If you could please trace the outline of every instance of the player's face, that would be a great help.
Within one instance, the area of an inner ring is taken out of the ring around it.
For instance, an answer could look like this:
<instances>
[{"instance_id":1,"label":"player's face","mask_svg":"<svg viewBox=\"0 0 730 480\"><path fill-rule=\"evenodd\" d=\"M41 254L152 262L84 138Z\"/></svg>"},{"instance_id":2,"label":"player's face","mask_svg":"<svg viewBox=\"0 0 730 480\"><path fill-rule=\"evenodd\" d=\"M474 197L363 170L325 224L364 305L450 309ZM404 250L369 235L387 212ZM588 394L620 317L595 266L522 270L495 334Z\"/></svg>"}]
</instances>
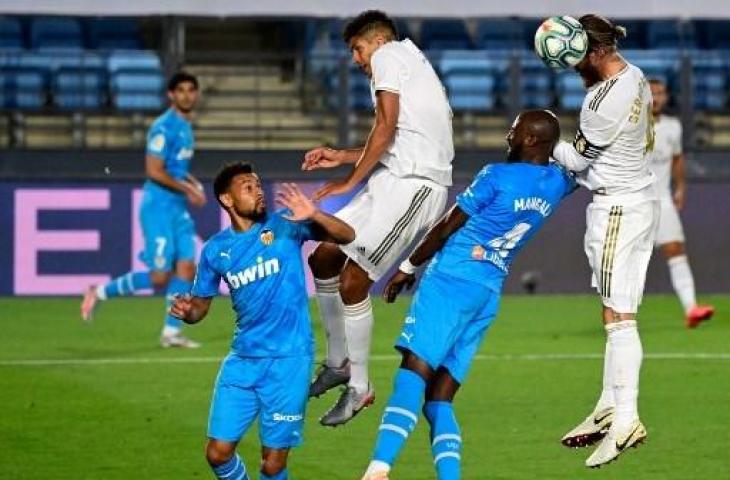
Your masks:
<instances>
[{"instance_id":1,"label":"player's face","mask_svg":"<svg viewBox=\"0 0 730 480\"><path fill-rule=\"evenodd\" d=\"M522 120L521 115L519 115L514 121L507 134L506 139L508 145L507 154L508 162L520 161L521 159L522 129Z\"/></svg>"},{"instance_id":2,"label":"player's face","mask_svg":"<svg viewBox=\"0 0 730 480\"><path fill-rule=\"evenodd\" d=\"M599 50L600 51L589 51L583 59L583 60L576 65L575 68L582 78L585 87L589 88L602 80L599 68L600 63L603 56L603 52Z\"/></svg>"},{"instance_id":3,"label":"player's face","mask_svg":"<svg viewBox=\"0 0 730 480\"><path fill-rule=\"evenodd\" d=\"M652 82L650 85L653 101L652 111L654 115L658 115L662 113L668 101L668 97L665 85L661 83Z\"/></svg>"},{"instance_id":4,"label":"player's face","mask_svg":"<svg viewBox=\"0 0 730 480\"><path fill-rule=\"evenodd\" d=\"M349 46L352 56L353 62L358 65L370 79L372 76L372 71L370 63L372 56L377 49L385 43L382 34L374 34L353 37L350 41Z\"/></svg>"},{"instance_id":5,"label":"player's face","mask_svg":"<svg viewBox=\"0 0 730 480\"><path fill-rule=\"evenodd\" d=\"M259 177L255 174L240 174L234 177L227 192L222 196L221 200L226 207L234 211L236 215L253 220L258 220L265 214L266 208L263 190Z\"/></svg>"},{"instance_id":6,"label":"player's face","mask_svg":"<svg viewBox=\"0 0 730 480\"><path fill-rule=\"evenodd\" d=\"M192 82L181 82L176 86L174 90L168 91L168 96L174 108L183 113L190 113L196 105L198 97L198 90Z\"/></svg>"}]
</instances>

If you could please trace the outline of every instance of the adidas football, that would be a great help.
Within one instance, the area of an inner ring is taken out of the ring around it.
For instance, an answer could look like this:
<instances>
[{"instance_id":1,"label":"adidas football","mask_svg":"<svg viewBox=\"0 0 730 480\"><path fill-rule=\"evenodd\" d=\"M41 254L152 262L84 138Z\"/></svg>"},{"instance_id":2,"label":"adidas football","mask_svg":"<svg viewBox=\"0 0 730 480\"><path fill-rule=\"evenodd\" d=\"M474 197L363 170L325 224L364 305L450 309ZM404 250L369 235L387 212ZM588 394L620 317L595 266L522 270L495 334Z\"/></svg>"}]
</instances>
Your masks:
<instances>
[{"instance_id":1,"label":"adidas football","mask_svg":"<svg viewBox=\"0 0 730 480\"><path fill-rule=\"evenodd\" d=\"M554 69L561 69L573 67L583 59L588 49L588 38L586 33L579 21L570 16L565 15L548 18L538 27L534 39L535 52L546 65Z\"/></svg>"}]
</instances>

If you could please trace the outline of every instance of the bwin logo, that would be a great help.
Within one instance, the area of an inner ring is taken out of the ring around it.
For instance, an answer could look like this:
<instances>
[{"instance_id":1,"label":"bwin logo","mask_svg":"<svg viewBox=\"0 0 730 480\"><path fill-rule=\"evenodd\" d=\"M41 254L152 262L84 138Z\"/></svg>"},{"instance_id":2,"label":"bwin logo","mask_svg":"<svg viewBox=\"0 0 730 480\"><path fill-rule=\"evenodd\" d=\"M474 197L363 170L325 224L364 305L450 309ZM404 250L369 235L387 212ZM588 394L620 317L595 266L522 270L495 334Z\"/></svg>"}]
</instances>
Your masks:
<instances>
[{"instance_id":1,"label":"bwin logo","mask_svg":"<svg viewBox=\"0 0 730 480\"><path fill-rule=\"evenodd\" d=\"M237 289L250 283L278 273L280 270L279 262L276 258L264 261L262 257L258 257L255 265L246 268L236 273L226 272L226 278L230 289Z\"/></svg>"}]
</instances>

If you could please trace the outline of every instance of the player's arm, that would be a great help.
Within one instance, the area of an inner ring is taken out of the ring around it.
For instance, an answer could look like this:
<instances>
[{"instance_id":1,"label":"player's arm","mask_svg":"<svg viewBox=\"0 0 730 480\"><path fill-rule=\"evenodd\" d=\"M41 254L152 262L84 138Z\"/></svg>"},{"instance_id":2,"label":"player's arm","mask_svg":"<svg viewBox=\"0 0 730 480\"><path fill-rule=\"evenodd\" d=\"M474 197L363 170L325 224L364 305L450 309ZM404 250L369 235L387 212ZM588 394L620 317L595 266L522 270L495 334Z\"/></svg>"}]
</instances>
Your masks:
<instances>
[{"instance_id":1,"label":"player's arm","mask_svg":"<svg viewBox=\"0 0 730 480\"><path fill-rule=\"evenodd\" d=\"M171 176L165 169L164 164L164 160L152 154L147 154L145 159L146 171L146 176L156 183L174 191L184 194L192 205L201 206L205 204L205 198L203 190L194 183L187 180L178 180Z\"/></svg>"},{"instance_id":2,"label":"player's arm","mask_svg":"<svg viewBox=\"0 0 730 480\"><path fill-rule=\"evenodd\" d=\"M340 244L346 244L352 242L355 238L355 231L350 225L336 217L320 210L307 196L303 194L296 184L283 184L277 195L277 201L290 210L291 214L283 217L294 222L307 222L303 240L325 241Z\"/></svg>"},{"instance_id":3,"label":"player's arm","mask_svg":"<svg viewBox=\"0 0 730 480\"><path fill-rule=\"evenodd\" d=\"M582 172L592 164L613 142L621 130L622 122L614 119L627 118L628 112L618 112L608 111L604 114L591 110L587 110L581 114L580 125L572 144L561 140L553 149L553 158L561 165L573 172Z\"/></svg>"},{"instance_id":4,"label":"player's arm","mask_svg":"<svg viewBox=\"0 0 730 480\"><path fill-rule=\"evenodd\" d=\"M199 323L208 313L212 301L212 297L183 296L179 296L174 301L170 309L170 314L175 317L180 319L186 323L191 324Z\"/></svg>"},{"instance_id":5,"label":"player's arm","mask_svg":"<svg viewBox=\"0 0 730 480\"><path fill-rule=\"evenodd\" d=\"M334 168L343 164L354 164L362 156L363 147L352 149L335 149L328 147L317 147L305 153L301 169L305 171L330 168Z\"/></svg>"},{"instance_id":6,"label":"player's arm","mask_svg":"<svg viewBox=\"0 0 730 480\"><path fill-rule=\"evenodd\" d=\"M367 178L393 140L395 135L400 106L399 101L399 94L384 90L379 90L376 94L376 113L375 122L360 156L350 174L345 179L327 183L315 193L315 199L321 199L329 195L346 193L354 188L358 183Z\"/></svg>"},{"instance_id":7,"label":"player's arm","mask_svg":"<svg viewBox=\"0 0 730 480\"><path fill-rule=\"evenodd\" d=\"M681 210L685 204L686 188L685 160L683 152L678 154L673 156L671 170L671 175L673 186L673 198L676 208Z\"/></svg>"},{"instance_id":8,"label":"player's arm","mask_svg":"<svg viewBox=\"0 0 730 480\"><path fill-rule=\"evenodd\" d=\"M398 271L390 279L384 290L383 295L386 302L392 303L405 286L409 290L415 282L415 270L430 260L445 244L451 235L465 224L470 216L456 203L427 233L410 256L401 265Z\"/></svg>"}]
</instances>

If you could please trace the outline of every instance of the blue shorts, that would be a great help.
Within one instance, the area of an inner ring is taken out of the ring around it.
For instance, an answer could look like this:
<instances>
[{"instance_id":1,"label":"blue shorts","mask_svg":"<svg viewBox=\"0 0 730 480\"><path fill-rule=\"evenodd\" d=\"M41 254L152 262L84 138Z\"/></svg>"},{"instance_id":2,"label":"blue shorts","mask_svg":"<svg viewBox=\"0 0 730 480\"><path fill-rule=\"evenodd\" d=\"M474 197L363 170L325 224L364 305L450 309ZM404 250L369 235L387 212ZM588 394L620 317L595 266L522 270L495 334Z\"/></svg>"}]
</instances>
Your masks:
<instances>
[{"instance_id":1,"label":"blue shorts","mask_svg":"<svg viewBox=\"0 0 730 480\"><path fill-rule=\"evenodd\" d=\"M166 203L156 203L145 195L140 210L140 219L145 243L144 248L139 257L151 270L162 271L169 271L173 269L176 261L195 261L195 236L194 223L184 204Z\"/></svg>"},{"instance_id":2,"label":"blue shorts","mask_svg":"<svg viewBox=\"0 0 730 480\"><path fill-rule=\"evenodd\" d=\"M413 299L402 329L395 346L399 350L409 350L435 370L443 366L461 384L465 378L474 356L477 352L487 330L495 318L499 305L500 293L477 283L453 277L437 272L428 272L423 277Z\"/></svg>"},{"instance_id":3,"label":"blue shorts","mask_svg":"<svg viewBox=\"0 0 730 480\"><path fill-rule=\"evenodd\" d=\"M259 420L258 427L261 446L277 449L289 448L300 445L302 441L303 427L313 360L311 356L301 356L273 358L269 357L243 357L231 352L223 361L217 377L210 410L207 436L210 438L229 442L238 442L251 426L257 415Z\"/></svg>"}]
</instances>

